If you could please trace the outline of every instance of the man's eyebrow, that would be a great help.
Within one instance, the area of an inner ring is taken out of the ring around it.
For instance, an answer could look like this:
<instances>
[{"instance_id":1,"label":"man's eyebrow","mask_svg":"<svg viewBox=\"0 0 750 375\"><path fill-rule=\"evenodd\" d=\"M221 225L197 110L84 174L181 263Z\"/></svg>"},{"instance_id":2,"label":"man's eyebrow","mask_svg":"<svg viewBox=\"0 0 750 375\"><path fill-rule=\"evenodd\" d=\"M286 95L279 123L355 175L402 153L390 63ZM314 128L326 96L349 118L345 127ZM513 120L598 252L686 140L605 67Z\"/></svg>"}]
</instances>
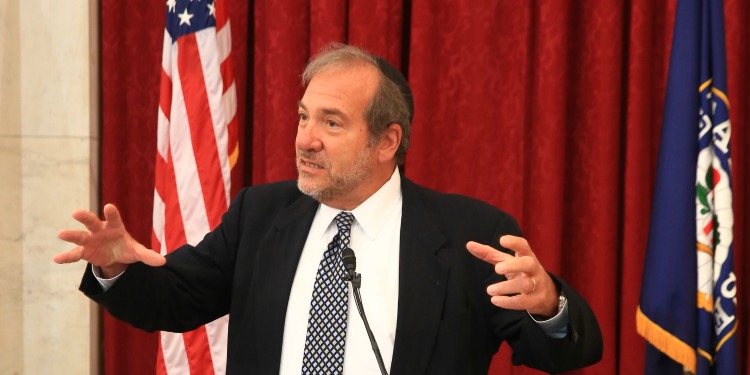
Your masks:
<instances>
[{"instance_id":1,"label":"man's eyebrow","mask_svg":"<svg viewBox=\"0 0 750 375\"><path fill-rule=\"evenodd\" d=\"M342 111L340 109L334 108L325 108L325 107L320 109L321 112L325 115L332 115L341 117L344 120L348 120L348 116ZM308 111L307 107L303 104L301 100L299 101L298 102L298 107L306 111Z\"/></svg>"},{"instance_id":2,"label":"man's eyebrow","mask_svg":"<svg viewBox=\"0 0 750 375\"><path fill-rule=\"evenodd\" d=\"M337 116L343 119L343 120L347 120L349 118L348 117L345 113L340 110L336 108L321 108L321 112L322 111L324 115L332 115Z\"/></svg>"}]
</instances>

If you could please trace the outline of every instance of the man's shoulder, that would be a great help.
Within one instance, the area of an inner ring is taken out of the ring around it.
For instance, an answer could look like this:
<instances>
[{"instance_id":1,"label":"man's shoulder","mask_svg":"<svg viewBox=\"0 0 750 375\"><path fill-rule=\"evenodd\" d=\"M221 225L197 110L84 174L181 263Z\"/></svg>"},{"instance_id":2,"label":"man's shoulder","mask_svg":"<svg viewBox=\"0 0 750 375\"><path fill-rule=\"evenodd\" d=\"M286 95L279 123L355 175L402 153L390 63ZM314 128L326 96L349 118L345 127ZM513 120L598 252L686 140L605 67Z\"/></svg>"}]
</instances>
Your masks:
<instances>
[{"instance_id":1,"label":"man's shoulder","mask_svg":"<svg viewBox=\"0 0 750 375\"><path fill-rule=\"evenodd\" d=\"M422 186L407 180L403 185L404 213L411 220L427 220L433 223L444 234L452 233L462 236L468 236L470 240L486 242L490 240L480 236L490 233L494 236L498 233L520 235L521 232L517 222L511 215L487 202L466 195L451 193L445 193Z\"/></svg>"},{"instance_id":2,"label":"man's shoulder","mask_svg":"<svg viewBox=\"0 0 750 375\"><path fill-rule=\"evenodd\" d=\"M404 194L406 198L411 195L415 198L420 200L428 207L433 207L445 209L453 211L457 210L462 211L476 211L499 214L506 214L502 210L482 200L476 198L461 194L441 192L415 183L407 179L404 183Z\"/></svg>"},{"instance_id":3,"label":"man's shoulder","mask_svg":"<svg viewBox=\"0 0 750 375\"><path fill-rule=\"evenodd\" d=\"M238 205L244 207L250 206L256 210L270 210L284 208L290 206L296 202L301 201L306 202L307 200L314 202L311 198L303 194L297 187L297 182L293 180L254 185L242 189L237 195L234 200L233 205Z\"/></svg>"},{"instance_id":4,"label":"man's shoulder","mask_svg":"<svg viewBox=\"0 0 750 375\"><path fill-rule=\"evenodd\" d=\"M404 203L405 210L425 210L434 220L454 224L460 222L466 225L479 225L476 223L502 222L517 228L517 223L511 215L497 207L485 201L465 195L452 193L445 193L405 180L403 185Z\"/></svg>"},{"instance_id":5,"label":"man's shoulder","mask_svg":"<svg viewBox=\"0 0 750 375\"><path fill-rule=\"evenodd\" d=\"M260 184L249 186L241 189L249 194L266 197L269 196L280 197L291 196L298 197L302 194L298 188L296 180L285 180L276 182Z\"/></svg>"}]
</instances>

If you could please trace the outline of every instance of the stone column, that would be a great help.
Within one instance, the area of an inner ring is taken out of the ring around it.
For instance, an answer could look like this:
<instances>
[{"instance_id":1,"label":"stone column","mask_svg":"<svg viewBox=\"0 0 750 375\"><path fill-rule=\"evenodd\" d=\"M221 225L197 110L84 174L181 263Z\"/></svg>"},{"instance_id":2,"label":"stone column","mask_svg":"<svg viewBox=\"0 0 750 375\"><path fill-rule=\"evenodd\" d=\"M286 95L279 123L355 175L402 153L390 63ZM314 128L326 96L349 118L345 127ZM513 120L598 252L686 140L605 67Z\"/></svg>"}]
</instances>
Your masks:
<instances>
[{"instance_id":1,"label":"stone column","mask_svg":"<svg viewBox=\"0 0 750 375\"><path fill-rule=\"evenodd\" d=\"M57 265L50 260L55 254L70 247L55 237L61 228L81 227L69 216L75 208L97 211L99 189L98 155L99 145L99 86L98 1L0 0L0 193L0 346L0 374L99 374L98 347L98 310L76 290L85 264Z\"/></svg>"}]
</instances>

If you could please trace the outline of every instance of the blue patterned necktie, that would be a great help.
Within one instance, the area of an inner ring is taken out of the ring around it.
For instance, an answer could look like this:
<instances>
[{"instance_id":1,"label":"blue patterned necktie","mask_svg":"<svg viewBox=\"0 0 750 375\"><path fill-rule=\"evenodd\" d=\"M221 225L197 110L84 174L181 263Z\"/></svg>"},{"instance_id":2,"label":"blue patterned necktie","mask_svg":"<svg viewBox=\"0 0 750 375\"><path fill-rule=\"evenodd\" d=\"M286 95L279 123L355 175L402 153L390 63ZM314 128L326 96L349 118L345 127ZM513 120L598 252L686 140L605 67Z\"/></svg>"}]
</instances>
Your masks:
<instances>
[{"instance_id":1,"label":"blue patterned necktie","mask_svg":"<svg viewBox=\"0 0 750 375\"><path fill-rule=\"evenodd\" d=\"M335 218L338 231L325 252L319 266L314 286L308 322L302 369L302 374L342 374L343 369L348 313L348 283L341 277L346 273L341 257L341 251L350 245L350 232L354 216L349 212L342 211Z\"/></svg>"}]
</instances>

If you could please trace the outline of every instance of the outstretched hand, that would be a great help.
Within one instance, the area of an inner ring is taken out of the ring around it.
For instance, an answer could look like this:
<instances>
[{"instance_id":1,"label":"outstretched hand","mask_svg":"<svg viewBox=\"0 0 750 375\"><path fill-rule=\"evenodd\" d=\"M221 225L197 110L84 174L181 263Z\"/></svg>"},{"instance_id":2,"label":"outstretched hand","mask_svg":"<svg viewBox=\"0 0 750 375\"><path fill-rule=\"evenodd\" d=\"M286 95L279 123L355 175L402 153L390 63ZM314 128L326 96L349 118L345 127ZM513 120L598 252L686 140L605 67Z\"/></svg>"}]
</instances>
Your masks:
<instances>
[{"instance_id":1,"label":"outstretched hand","mask_svg":"<svg viewBox=\"0 0 750 375\"><path fill-rule=\"evenodd\" d=\"M162 255L147 248L133 239L126 230L116 207L108 203L104 208L104 220L100 220L94 213L82 210L75 211L72 216L76 220L83 224L88 230L62 230L58 233L58 237L77 246L70 250L56 255L53 259L57 264L71 263L83 260L101 268L104 277L112 277L122 272L128 265L139 261L152 266L160 266L165 264L166 260Z\"/></svg>"},{"instance_id":2,"label":"outstretched hand","mask_svg":"<svg viewBox=\"0 0 750 375\"><path fill-rule=\"evenodd\" d=\"M554 282L541 265L525 239L521 237L508 235L500 237L499 242L501 246L515 252L515 256L499 251L492 247L474 242L468 242L466 248L476 257L493 265L497 274L504 275L507 280L493 284L487 287L487 292L491 297L491 302L498 307L517 310L526 310L531 314L547 317L551 317L557 314L559 292Z\"/></svg>"}]
</instances>

